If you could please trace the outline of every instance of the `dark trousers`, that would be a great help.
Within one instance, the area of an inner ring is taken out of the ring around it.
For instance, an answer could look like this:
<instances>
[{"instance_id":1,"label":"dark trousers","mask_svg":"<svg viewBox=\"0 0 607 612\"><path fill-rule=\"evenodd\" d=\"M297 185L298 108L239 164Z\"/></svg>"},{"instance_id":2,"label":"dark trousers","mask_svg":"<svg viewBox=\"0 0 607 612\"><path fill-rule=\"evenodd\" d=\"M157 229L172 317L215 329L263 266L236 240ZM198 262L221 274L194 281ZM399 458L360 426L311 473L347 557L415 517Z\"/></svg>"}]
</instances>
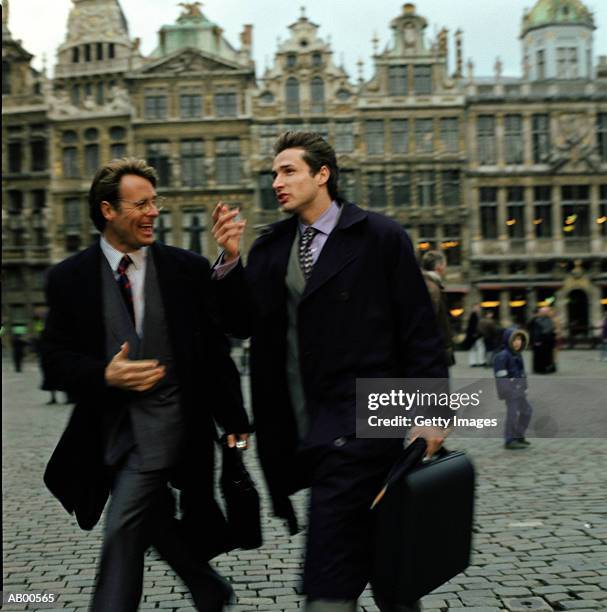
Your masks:
<instances>
[{"instance_id":1,"label":"dark trousers","mask_svg":"<svg viewBox=\"0 0 607 612\"><path fill-rule=\"evenodd\" d=\"M373 545L373 525L370 507L380 489L389 470L402 450L402 440L371 440L351 438L339 438L336 442L305 452L307 464L313 466L311 473L311 491L303 590L309 599L338 600L357 600L370 580Z\"/></svg>"},{"instance_id":2,"label":"dark trousers","mask_svg":"<svg viewBox=\"0 0 607 612\"><path fill-rule=\"evenodd\" d=\"M196 607L200 610L214 610L225 597L226 583L206 562L199 561L174 515L174 499L167 485L170 477L170 469L145 472L137 471L138 459L136 452L131 452L124 463L116 472L113 480L111 497L107 511L103 545L96 589L91 608L95 612L132 612L137 611L142 592L145 551L152 545L182 579L191 592Z\"/></svg>"},{"instance_id":3,"label":"dark trousers","mask_svg":"<svg viewBox=\"0 0 607 612\"><path fill-rule=\"evenodd\" d=\"M532 414L532 408L525 396L510 398L506 400L507 413L504 436L506 443L516 439L523 438L528 427Z\"/></svg>"}]
</instances>

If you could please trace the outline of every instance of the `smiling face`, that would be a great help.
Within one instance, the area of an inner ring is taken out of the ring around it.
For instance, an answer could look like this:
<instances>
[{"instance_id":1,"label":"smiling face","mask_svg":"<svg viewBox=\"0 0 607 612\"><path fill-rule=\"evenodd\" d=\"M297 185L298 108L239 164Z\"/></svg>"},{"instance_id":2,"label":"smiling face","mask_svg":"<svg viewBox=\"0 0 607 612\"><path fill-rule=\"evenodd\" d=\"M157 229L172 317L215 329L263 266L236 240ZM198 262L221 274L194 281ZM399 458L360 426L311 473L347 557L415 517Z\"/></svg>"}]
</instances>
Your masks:
<instances>
[{"instance_id":1,"label":"smiling face","mask_svg":"<svg viewBox=\"0 0 607 612\"><path fill-rule=\"evenodd\" d=\"M116 209L107 201L101 202L101 211L106 220L106 224L103 234L105 238L113 247L122 252L131 252L145 246L152 244L154 240L153 227L155 219L160 215L155 206L148 206L147 210L143 212L135 209L134 202L151 201L156 195L156 190L150 181L138 175L128 174L122 177L120 181L119 192L120 201Z\"/></svg>"},{"instance_id":2,"label":"smiling face","mask_svg":"<svg viewBox=\"0 0 607 612\"><path fill-rule=\"evenodd\" d=\"M289 148L279 153L274 160L272 171L274 177L273 188L282 211L298 215L304 222L311 223L331 204L331 199L328 193L327 181L331 173L326 166L322 166L317 174L313 175L310 168L303 158L304 149L296 148Z\"/></svg>"}]
</instances>

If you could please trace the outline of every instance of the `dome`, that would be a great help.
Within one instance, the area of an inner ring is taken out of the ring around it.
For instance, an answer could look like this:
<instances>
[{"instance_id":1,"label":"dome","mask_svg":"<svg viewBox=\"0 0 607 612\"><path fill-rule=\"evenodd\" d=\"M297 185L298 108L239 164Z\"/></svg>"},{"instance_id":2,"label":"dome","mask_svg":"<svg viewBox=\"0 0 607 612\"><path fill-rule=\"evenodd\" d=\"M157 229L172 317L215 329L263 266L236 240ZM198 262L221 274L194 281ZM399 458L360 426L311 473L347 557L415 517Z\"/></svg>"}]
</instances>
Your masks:
<instances>
[{"instance_id":1,"label":"dome","mask_svg":"<svg viewBox=\"0 0 607 612\"><path fill-rule=\"evenodd\" d=\"M527 11L523 18L523 35L530 30L550 25L580 25L595 29L593 13L579 0L538 0L531 10Z\"/></svg>"}]
</instances>

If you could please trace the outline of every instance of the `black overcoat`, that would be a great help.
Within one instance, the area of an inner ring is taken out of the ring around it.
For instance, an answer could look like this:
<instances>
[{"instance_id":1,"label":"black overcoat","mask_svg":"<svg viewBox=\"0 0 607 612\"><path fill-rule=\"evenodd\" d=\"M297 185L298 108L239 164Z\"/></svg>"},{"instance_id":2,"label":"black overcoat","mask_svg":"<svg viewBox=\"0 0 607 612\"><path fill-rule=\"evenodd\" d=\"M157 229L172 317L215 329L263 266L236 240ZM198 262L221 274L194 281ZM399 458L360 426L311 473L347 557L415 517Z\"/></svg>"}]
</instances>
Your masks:
<instances>
[{"instance_id":1,"label":"black overcoat","mask_svg":"<svg viewBox=\"0 0 607 612\"><path fill-rule=\"evenodd\" d=\"M311 427L305 445L319 445L355 433L355 395L357 378L447 378L439 332L428 292L415 258L411 242L403 228L386 217L345 202L338 223L328 238L315 265L299 304L298 327L301 372ZM275 514L287 518L293 518L287 495L307 483L298 479L299 469L294 469L298 439L287 386L285 362L287 317L285 279L288 261L298 222L297 216L270 225L250 249L246 269L239 265L218 282L218 294L228 330L239 337L251 337L251 384L258 452L272 496Z\"/></svg>"},{"instance_id":2,"label":"black overcoat","mask_svg":"<svg viewBox=\"0 0 607 612\"><path fill-rule=\"evenodd\" d=\"M42 361L46 377L53 381L54 387L69 392L77 401L65 430L50 460L45 473L45 483L68 511L75 514L80 526L88 530L97 523L109 493L110 475L103 463L103 413L109 411L119 414L130 393L105 385L104 373L106 364L101 272L104 256L98 243L60 263L50 271L47 283L48 316L42 339ZM216 434L213 418L227 433L250 431L243 405L238 372L229 356L229 343L217 323L217 305L207 260L188 251L154 243L148 253L155 261L186 421L187 439L183 462L174 482L183 489L189 504L202 514L220 517L212 499L213 443Z\"/></svg>"}]
</instances>

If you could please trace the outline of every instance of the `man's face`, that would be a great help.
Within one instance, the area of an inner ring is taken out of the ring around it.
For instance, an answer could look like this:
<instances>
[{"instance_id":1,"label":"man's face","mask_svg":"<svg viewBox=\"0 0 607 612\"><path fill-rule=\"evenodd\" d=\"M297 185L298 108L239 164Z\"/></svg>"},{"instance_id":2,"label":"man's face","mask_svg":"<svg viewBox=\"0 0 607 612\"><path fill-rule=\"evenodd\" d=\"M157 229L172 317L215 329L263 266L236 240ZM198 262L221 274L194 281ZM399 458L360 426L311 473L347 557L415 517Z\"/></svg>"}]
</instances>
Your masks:
<instances>
[{"instance_id":1,"label":"man's face","mask_svg":"<svg viewBox=\"0 0 607 612\"><path fill-rule=\"evenodd\" d=\"M151 205L156 196L156 192L151 182L141 176L128 174L122 177L120 182L119 191L120 200L118 210L105 201L101 205L101 209L106 221L104 236L113 247L122 252L129 252L151 244L154 240L153 231L154 220L160 215L155 205ZM137 204L143 206L144 210L137 209ZM147 207L142 204L146 203Z\"/></svg>"},{"instance_id":2,"label":"man's face","mask_svg":"<svg viewBox=\"0 0 607 612\"><path fill-rule=\"evenodd\" d=\"M309 167L302 157L304 150L297 148L290 148L279 153L274 160L272 171L274 176L273 187L281 210L289 213L300 214L312 205L321 193L326 193L326 184L329 174L328 170L324 165L316 175L312 175Z\"/></svg>"}]
</instances>

